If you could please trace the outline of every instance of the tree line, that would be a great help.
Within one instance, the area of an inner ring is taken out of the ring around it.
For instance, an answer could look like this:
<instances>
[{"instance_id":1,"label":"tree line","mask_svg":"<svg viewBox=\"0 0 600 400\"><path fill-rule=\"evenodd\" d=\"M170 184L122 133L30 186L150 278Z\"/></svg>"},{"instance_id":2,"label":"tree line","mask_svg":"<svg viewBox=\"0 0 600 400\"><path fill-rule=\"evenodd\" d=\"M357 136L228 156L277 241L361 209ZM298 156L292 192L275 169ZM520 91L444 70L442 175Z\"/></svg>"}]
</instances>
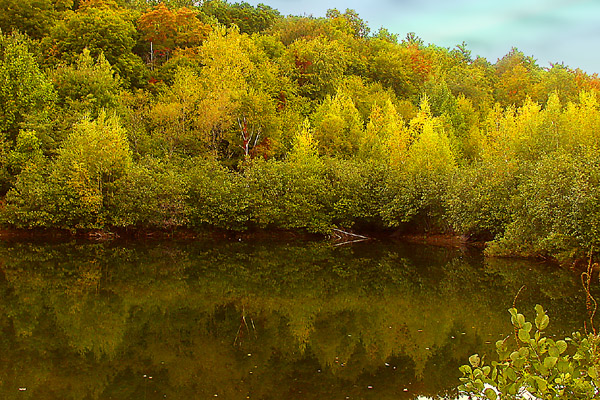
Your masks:
<instances>
[{"instance_id":1,"label":"tree line","mask_svg":"<svg viewBox=\"0 0 600 400\"><path fill-rule=\"evenodd\" d=\"M295 229L326 234L333 227L456 233L488 241L491 254L543 255L566 260L577 257L598 242L600 223L599 129L598 76L557 63L544 68L515 48L494 63L472 54L464 43L450 49L426 43L411 32L403 39L383 28L374 33L354 10L329 10L325 18L285 16L268 6L221 1L63 0L0 0L0 220L5 227L83 230L133 228Z\"/></svg>"}]
</instances>

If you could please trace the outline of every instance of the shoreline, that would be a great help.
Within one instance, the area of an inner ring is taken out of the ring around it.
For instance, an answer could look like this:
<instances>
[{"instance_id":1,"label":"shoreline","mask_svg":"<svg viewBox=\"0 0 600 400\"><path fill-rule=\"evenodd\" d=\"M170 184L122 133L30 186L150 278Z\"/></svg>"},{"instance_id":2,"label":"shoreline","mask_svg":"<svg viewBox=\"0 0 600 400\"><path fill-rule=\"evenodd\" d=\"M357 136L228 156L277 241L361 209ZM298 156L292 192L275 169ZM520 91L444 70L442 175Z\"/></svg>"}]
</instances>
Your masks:
<instances>
[{"instance_id":1,"label":"shoreline","mask_svg":"<svg viewBox=\"0 0 600 400\"><path fill-rule=\"evenodd\" d=\"M187 240L206 239L231 241L282 240L307 241L330 240L335 243L331 236L322 234L280 229L258 229L243 231L232 231L215 228L209 228L196 230L188 228L167 229L123 228L110 231L98 230L71 230L51 228L23 229L1 227L0 232L0 241L8 242L13 241L54 241L77 240L96 242L109 242L115 240ZM474 248L483 252L487 246L487 242L482 240L473 240L467 236L449 233L405 233L385 231L368 231L360 233L367 237L366 241L373 240L387 240L449 248ZM539 256L526 256L514 254L499 256L484 255L485 257L500 258L540 259L567 268L575 270L583 270L582 266L587 265L587 260L575 259L564 262Z\"/></svg>"}]
</instances>

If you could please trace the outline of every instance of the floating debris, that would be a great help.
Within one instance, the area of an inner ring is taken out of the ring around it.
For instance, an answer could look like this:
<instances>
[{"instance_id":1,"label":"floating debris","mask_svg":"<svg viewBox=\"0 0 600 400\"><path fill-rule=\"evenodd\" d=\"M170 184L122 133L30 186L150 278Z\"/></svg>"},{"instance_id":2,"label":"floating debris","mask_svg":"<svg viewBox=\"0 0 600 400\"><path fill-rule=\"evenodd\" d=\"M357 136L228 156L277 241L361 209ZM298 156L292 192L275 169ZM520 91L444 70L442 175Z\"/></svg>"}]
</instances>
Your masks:
<instances>
[{"instance_id":1,"label":"floating debris","mask_svg":"<svg viewBox=\"0 0 600 400\"><path fill-rule=\"evenodd\" d=\"M366 387L369 389L373 389L373 386L370 385Z\"/></svg>"},{"instance_id":2,"label":"floating debris","mask_svg":"<svg viewBox=\"0 0 600 400\"><path fill-rule=\"evenodd\" d=\"M28 389L25 387L21 387L17 390L21 391L25 391Z\"/></svg>"}]
</instances>

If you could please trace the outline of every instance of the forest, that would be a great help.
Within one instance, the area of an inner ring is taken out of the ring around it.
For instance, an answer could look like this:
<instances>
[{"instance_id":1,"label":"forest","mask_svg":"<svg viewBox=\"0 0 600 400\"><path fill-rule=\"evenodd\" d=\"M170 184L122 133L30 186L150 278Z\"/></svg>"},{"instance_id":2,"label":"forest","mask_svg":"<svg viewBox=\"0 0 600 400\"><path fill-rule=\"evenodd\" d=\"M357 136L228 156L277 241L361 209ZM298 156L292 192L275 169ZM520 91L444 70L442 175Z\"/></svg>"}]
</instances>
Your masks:
<instances>
[{"instance_id":1,"label":"forest","mask_svg":"<svg viewBox=\"0 0 600 400\"><path fill-rule=\"evenodd\" d=\"M284 16L270 6L212 0L201 2L186 0L0 0L0 224L7 229L64 229L72 232L137 230L220 229L233 231L282 230L326 234L334 227L359 231L446 233L486 242L489 255L540 256L566 262L583 256L600 241L600 77L559 63L544 67L515 48L495 62L473 55L464 42L451 49L425 43L413 32L403 38L382 28L374 33L354 10L328 10L326 17Z\"/></svg>"}]
</instances>

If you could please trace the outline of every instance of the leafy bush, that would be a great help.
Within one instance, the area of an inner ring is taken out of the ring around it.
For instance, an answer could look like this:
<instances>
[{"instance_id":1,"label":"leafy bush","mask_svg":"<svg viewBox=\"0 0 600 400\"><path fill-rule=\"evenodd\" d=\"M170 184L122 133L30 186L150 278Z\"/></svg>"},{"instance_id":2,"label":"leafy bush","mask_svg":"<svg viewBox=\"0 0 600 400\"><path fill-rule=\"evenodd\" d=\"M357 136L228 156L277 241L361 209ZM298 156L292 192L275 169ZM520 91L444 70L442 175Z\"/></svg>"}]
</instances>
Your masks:
<instances>
[{"instance_id":1,"label":"leafy bush","mask_svg":"<svg viewBox=\"0 0 600 400\"><path fill-rule=\"evenodd\" d=\"M585 154L574 155L562 153L556 153L546 156L532 167L519 185L512 202L512 221L507 227L505 234L494 242L487 250L490 255L520 254L525 256L538 255L549 255L562 260L570 259L584 256L583 250L597 244L600 231L600 198L598 194L600 189L600 159L595 152L590 151Z\"/></svg>"},{"instance_id":2,"label":"leafy bush","mask_svg":"<svg viewBox=\"0 0 600 400\"><path fill-rule=\"evenodd\" d=\"M481 357L476 354L469 357L470 365L464 365L459 368L463 375L460 379L462 383L459 387L460 392L479 399L511 399L534 398L547 400L554 399L586 399L597 398L600 385L600 336L593 334L582 334L576 331L571 337L564 340L556 340L542 336L549 323L549 318L541 305L536 305L535 332L534 325L514 308L509 309L515 332L516 347L509 347L511 336L496 342L496 349L499 361L493 361L490 365L486 365Z\"/></svg>"}]
</instances>

